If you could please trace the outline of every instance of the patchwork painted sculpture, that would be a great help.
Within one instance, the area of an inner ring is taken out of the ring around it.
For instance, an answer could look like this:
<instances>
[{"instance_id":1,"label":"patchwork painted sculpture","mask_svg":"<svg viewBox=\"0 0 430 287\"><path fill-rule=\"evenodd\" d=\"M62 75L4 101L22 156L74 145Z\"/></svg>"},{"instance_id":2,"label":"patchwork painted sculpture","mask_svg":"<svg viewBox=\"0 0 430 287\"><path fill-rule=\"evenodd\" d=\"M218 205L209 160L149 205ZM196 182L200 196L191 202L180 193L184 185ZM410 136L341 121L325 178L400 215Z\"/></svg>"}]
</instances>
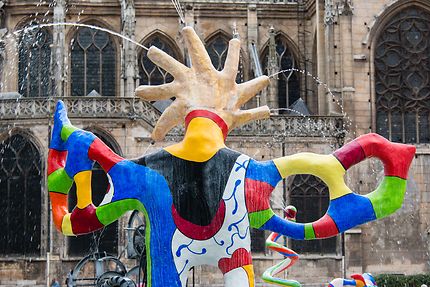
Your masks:
<instances>
[{"instance_id":1,"label":"patchwork painted sculpture","mask_svg":"<svg viewBox=\"0 0 430 287\"><path fill-rule=\"evenodd\" d=\"M192 63L192 68L186 67L155 47L150 48L148 56L152 61L173 75L175 80L171 83L159 86L141 86L135 93L146 100L158 100L175 97L175 101L161 116L153 132L153 139L161 140L171 128L185 121L186 132L183 141L136 160L127 160L115 154L92 133L75 128L67 118L66 109L61 101L57 105L48 160L48 180L54 223L63 234L70 236L84 234L100 229L116 220L127 211L138 209L146 214L148 287L185 286L189 268L204 264L218 266L223 274L226 287L254 286L254 277L250 247L250 227L268 230L296 239L306 240L330 237L357 225L390 215L402 206L408 169L416 151L414 147L390 142L374 133L362 136L329 155L302 153L263 162L256 161L245 155L227 148L224 142L230 130L247 122L269 116L269 109L265 107L244 111L239 108L269 83L268 77L264 76L242 84L235 83L239 58L240 42L236 39L231 40L224 70L220 72L215 70L203 45L192 28L183 28L183 34ZM311 223L296 223L275 215L269 204L270 193L282 179L295 174L312 174L319 177L328 185L330 193L330 205L326 214L320 219ZM369 157L378 157L384 164L385 178L375 191L364 196L353 193L344 183L345 170ZM94 206L91 197L91 170L95 160L107 172L110 188L99 206ZM70 214L68 210L67 194L74 181L77 187L77 205Z\"/></svg>"},{"instance_id":2,"label":"patchwork painted sculpture","mask_svg":"<svg viewBox=\"0 0 430 287\"><path fill-rule=\"evenodd\" d=\"M358 274L354 274L350 276L353 279L347 279L337 278L333 280L329 283L328 287L342 287L346 286L363 287L377 287L376 281L370 273L363 273L362 275Z\"/></svg>"}]
</instances>

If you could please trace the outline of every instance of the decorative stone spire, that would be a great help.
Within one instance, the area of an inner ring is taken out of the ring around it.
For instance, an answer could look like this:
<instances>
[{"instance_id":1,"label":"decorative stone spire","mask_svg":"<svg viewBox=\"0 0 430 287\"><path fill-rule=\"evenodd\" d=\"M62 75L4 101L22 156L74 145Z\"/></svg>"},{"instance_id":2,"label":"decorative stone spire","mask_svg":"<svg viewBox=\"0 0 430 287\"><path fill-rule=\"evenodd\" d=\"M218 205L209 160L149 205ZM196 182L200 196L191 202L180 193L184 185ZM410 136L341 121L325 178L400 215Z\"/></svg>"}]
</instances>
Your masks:
<instances>
[{"instance_id":1,"label":"decorative stone spire","mask_svg":"<svg viewBox=\"0 0 430 287\"><path fill-rule=\"evenodd\" d=\"M123 88L121 92L121 96L132 96L136 87L136 83L138 72L136 50L136 46L127 40L123 40L122 51L123 56L121 73L123 81ZM133 40L135 39L135 34L136 22L134 0L121 0L121 23L122 25L121 30L121 34Z\"/></svg>"}]
</instances>

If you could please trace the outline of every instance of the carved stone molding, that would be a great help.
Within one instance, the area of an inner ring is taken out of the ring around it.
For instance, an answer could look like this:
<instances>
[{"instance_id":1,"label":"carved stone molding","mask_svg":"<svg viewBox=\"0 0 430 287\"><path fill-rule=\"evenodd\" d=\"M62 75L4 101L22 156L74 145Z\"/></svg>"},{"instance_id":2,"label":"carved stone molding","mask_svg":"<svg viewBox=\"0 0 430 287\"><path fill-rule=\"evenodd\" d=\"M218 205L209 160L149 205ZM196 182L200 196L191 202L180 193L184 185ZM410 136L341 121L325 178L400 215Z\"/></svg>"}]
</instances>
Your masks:
<instances>
[{"instance_id":1,"label":"carved stone molding","mask_svg":"<svg viewBox=\"0 0 430 287\"><path fill-rule=\"evenodd\" d=\"M0 99L0 120L14 120L45 119L52 117L56 102L60 99L64 101L70 118L93 118L133 120L142 120L153 127L161 114L149 103L136 98L86 97L64 97L62 98L31 98L9 99ZM265 120L252 122L239 128L234 129L231 134L235 136L258 137L272 137L275 139L281 139L287 137L321 137L342 138L345 136L343 118L335 116L310 116L306 117L294 116L285 116L277 115ZM173 130L172 135L183 134L183 129L178 128Z\"/></svg>"}]
</instances>

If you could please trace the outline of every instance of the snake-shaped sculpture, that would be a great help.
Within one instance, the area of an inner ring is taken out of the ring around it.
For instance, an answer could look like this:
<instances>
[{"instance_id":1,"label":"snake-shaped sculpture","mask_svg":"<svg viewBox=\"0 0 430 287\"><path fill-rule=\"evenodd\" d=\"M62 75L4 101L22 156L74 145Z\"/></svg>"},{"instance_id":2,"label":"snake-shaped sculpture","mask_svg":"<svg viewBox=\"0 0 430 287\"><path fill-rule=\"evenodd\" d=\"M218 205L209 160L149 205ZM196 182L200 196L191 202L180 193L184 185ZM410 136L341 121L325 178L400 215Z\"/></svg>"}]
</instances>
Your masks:
<instances>
[{"instance_id":1,"label":"snake-shaped sculpture","mask_svg":"<svg viewBox=\"0 0 430 287\"><path fill-rule=\"evenodd\" d=\"M230 130L253 120L270 117L268 106L244 111L239 108L269 83L268 76L263 76L242 84L235 83L240 53L240 43L238 39L231 40L224 70L220 72L214 68L202 42L192 28L186 27L182 32L192 63L188 68L154 46L149 49L148 58L175 77L173 82L158 86L140 86L135 94L147 100L160 100L175 97L173 104L162 114L153 131L152 137L159 141L176 125L183 123L186 131L182 141L149 155L133 160L127 160L116 154L92 133L74 127L67 117L66 107L61 101L57 103L48 159L48 186L55 226L65 235L72 236L93 232L115 221L128 210L140 210L146 215L147 287L185 287L190 268L201 265L215 265L223 273L225 287L254 287L254 274L250 246L250 227L268 230L299 240L309 240L330 237L358 225L390 215L403 205L408 170L415 153L415 147L391 142L376 134L363 135L329 155L301 153L267 161L258 161L226 147L225 140ZM269 201L271 193L281 180L294 174L311 174L322 179L329 188L330 204L326 214L314 223L300 223L287 220L273 213ZM370 157L377 157L384 163L385 177L376 190L366 195L355 194L345 185L344 176L348 168ZM110 187L100 205L96 207L92 202L91 172L94 162L98 162L108 176ZM74 181L77 188L77 206L69 213L67 195Z\"/></svg>"},{"instance_id":2,"label":"snake-shaped sculpture","mask_svg":"<svg viewBox=\"0 0 430 287\"><path fill-rule=\"evenodd\" d=\"M284 278L276 277L276 275L284 271L294 265L299 258L298 254L292 250L276 242L282 235L273 231L266 240L266 247L271 250L279 253L286 258L275 265L269 268L264 272L262 276L262 280L268 283L275 284L280 286L297 287L301 287L301 285L298 281ZM297 210L294 206L289 206L285 207L286 219L292 221L296 221Z\"/></svg>"}]
</instances>

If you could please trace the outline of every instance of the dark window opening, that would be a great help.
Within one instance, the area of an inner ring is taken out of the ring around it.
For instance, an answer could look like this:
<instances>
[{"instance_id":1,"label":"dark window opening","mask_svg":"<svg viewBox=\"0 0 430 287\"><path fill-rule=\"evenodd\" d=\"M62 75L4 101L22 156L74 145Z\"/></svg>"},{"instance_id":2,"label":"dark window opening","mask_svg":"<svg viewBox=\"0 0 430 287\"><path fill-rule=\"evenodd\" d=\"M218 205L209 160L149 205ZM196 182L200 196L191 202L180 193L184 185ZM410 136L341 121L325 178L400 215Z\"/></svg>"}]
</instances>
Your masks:
<instances>
[{"instance_id":1,"label":"dark window opening","mask_svg":"<svg viewBox=\"0 0 430 287\"><path fill-rule=\"evenodd\" d=\"M42 179L41 160L41 156L33 143L21 135L17 134L12 136L0 143L0 210L2 214L0 218L0 225L3 229L0 233L0 254L5 255L40 255L41 233L41 183Z\"/></svg>"},{"instance_id":2,"label":"dark window opening","mask_svg":"<svg viewBox=\"0 0 430 287\"><path fill-rule=\"evenodd\" d=\"M90 94L92 96L115 96L116 88L116 53L113 41L107 32L97 30L88 28L79 28L72 42L71 61L71 86L72 96L86 96Z\"/></svg>"}]
</instances>

